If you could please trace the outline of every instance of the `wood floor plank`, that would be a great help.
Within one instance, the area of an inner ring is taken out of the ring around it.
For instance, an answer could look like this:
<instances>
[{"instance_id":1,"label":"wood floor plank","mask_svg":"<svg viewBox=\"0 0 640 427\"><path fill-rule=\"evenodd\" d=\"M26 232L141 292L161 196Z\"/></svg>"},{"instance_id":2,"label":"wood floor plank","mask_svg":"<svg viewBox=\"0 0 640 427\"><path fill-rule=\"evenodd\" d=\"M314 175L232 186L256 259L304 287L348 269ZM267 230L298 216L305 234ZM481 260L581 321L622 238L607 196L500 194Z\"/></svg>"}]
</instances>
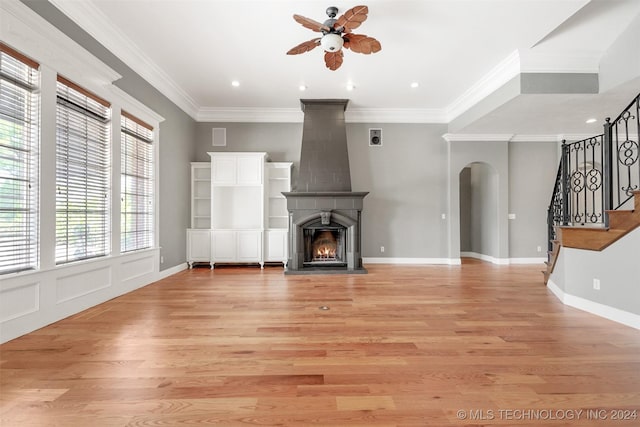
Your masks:
<instances>
[{"instance_id":1,"label":"wood floor plank","mask_svg":"<svg viewBox=\"0 0 640 427\"><path fill-rule=\"evenodd\" d=\"M242 267L196 268L182 272L41 329L0 346L0 425L37 427L193 425L372 426L450 426L511 425L520 427L547 426L640 426L640 331L564 306L541 283L540 266L497 266L467 259L461 266L368 266L369 275L284 276L281 267L267 267L263 270ZM555 411L584 411L579 419L531 418ZM630 419L610 420L615 410L628 410Z\"/></svg>"}]
</instances>

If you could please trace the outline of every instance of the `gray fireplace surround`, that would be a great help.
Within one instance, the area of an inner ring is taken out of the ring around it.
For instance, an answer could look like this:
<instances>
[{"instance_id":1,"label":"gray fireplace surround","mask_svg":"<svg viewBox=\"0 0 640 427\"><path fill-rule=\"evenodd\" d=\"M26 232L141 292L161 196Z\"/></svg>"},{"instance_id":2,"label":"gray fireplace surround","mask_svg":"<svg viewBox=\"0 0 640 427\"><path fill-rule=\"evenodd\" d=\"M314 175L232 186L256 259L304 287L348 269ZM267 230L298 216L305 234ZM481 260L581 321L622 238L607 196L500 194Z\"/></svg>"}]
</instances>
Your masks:
<instances>
[{"instance_id":1,"label":"gray fireplace surround","mask_svg":"<svg viewBox=\"0 0 640 427\"><path fill-rule=\"evenodd\" d=\"M287 197L287 206L289 213L289 258L285 274L307 274L364 273L368 272L363 268L361 254L361 214L363 206L363 199L369 192L288 192L283 194ZM330 227L344 227L346 231L346 241L345 254L342 265L310 265L305 262L305 254L304 229L314 224L320 224Z\"/></svg>"},{"instance_id":2,"label":"gray fireplace surround","mask_svg":"<svg viewBox=\"0 0 640 427\"><path fill-rule=\"evenodd\" d=\"M294 190L282 194L286 197L289 216L289 256L285 274L306 274L367 273L362 264L361 251L361 218L364 198L369 192L352 192L344 114L348 100L334 99L322 99L320 100L301 100L301 106L304 113L303 131L300 164ZM310 242L305 241L315 230L324 231L324 235L334 232L340 241L339 256L328 259L309 259L309 250Z\"/></svg>"}]
</instances>

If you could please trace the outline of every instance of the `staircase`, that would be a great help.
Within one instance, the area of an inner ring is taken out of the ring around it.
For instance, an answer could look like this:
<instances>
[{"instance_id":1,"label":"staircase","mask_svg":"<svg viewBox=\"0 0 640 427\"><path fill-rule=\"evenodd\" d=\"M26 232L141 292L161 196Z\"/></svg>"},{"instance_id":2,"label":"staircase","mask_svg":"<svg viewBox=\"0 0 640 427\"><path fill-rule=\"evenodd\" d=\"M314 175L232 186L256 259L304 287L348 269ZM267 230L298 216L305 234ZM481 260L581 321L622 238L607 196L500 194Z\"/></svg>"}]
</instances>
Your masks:
<instances>
[{"instance_id":1,"label":"staircase","mask_svg":"<svg viewBox=\"0 0 640 427\"><path fill-rule=\"evenodd\" d=\"M565 247L597 251L601 251L636 228L640 226L640 150L638 134L640 134L640 93L612 123L608 117L602 134L571 143L563 142L561 159L547 215L548 233L549 242L547 268L543 271L546 284L554 268L561 248Z\"/></svg>"}]
</instances>

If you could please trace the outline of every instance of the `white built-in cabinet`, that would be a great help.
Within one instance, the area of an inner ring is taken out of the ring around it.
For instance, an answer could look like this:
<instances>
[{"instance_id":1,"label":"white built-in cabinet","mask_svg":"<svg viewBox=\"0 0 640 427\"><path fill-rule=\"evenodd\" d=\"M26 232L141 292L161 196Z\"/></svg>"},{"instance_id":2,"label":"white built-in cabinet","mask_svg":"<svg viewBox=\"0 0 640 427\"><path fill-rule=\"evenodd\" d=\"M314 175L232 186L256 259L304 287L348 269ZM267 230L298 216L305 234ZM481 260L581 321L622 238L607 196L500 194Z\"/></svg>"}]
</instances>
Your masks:
<instances>
[{"instance_id":1,"label":"white built-in cabinet","mask_svg":"<svg viewBox=\"0 0 640 427\"><path fill-rule=\"evenodd\" d=\"M191 162L191 228L187 229L187 261L190 268L197 262L209 263L211 260L211 235L210 231L211 225L211 162Z\"/></svg>"},{"instance_id":2,"label":"white built-in cabinet","mask_svg":"<svg viewBox=\"0 0 640 427\"><path fill-rule=\"evenodd\" d=\"M264 246L266 262L281 262L286 265L288 257L288 214L285 196L281 193L291 191L291 180L292 162L270 162L266 164L266 188L265 207L266 215L265 244Z\"/></svg>"},{"instance_id":3,"label":"white built-in cabinet","mask_svg":"<svg viewBox=\"0 0 640 427\"><path fill-rule=\"evenodd\" d=\"M211 264L220 263L258 263L264 267L263 247L264 219L265 170L266 153L211 152L211 192Z\"/></svg>"},{"instance_id":4,"label":"white built-in cabinet","mask_svg":"<svg viewBox=\"0 0 640 427\"><path fill-rule=\"evenodd\" d=\"M281 262L286 265L288 254L287 250L288 234L288 215L285 198L281 193L291 191L291 162L267 162L267 154L262 152L209 152L211 162L192 162L191 195L191 228L187 230L187 260L191 268L195 262L208 262L212 267L217 263L258 263L263 267L265 262Z\"/></svg>"}]
</instances>

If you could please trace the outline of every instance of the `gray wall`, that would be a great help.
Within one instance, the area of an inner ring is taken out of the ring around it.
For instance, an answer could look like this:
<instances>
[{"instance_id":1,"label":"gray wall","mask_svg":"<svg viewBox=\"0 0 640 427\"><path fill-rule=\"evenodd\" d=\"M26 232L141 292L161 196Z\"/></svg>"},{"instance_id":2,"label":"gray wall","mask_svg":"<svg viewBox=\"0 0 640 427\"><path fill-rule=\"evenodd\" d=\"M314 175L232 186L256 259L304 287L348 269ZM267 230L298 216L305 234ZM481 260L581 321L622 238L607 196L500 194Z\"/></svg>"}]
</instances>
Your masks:
<instances>
[{"instance_id":1,"label":"gray wall","mask_svg":"<svg viewBox=\"0 0 640 427\"><path fill-rule=\"evenodd\" d=\"M498 206L499 193L497 172L487 163L477 163L472 163L470 168L471 218L471 252L478 254L487 255L493 257L498 257L499 251ZM461 223L461 235L462 233L462 221ZM460 216L462 217L462 206Z\"/></svg>"},{"instance_id":2,"label":"gray wall","mask_svg":"<svg viewBox=\"0 0 640 427\"><path fill-rule=\"evenodd\" d=\"M550 200L558 165L556 142L510 142L509 147L509 212L515 214L516 218L509 221L509 246L511 258L545 257L547 250L547 238L546 211ZM536 251L539 245L541 252Z\"/></svg>"},{"instance_id":3,"label":"gray wall","mask_svg":"<svg viewBox=\"0 0 640 427\"><path fill-rule=\"evenodd\" d=\"M363 223L363 257L441 258L445 256L447 247L446 234L440 215L446 211L446 142L440 137L446 130L446 125L404 124L346 124L351 173L352 191L370 191L364 200ZM199 161L209 161L208 151L266 151L272 161L294 161L294 185L300 154L302 134L302 124L247 123L197 123L195 158ZM212 147L212 131L214 127L227 128L227 147ZM369 147L368 128L381 128L383 132L383 146ZM380 253L380 246L385 246L385 253Z\"/></svg>"},{"instance_id":4,"label":"gray wall","mask_svg":"<svg viewBox=\"0 0 640 427\"><path fill-rule=\"evenodd\" d=\"M410 124L353 124L347 124L347 132L353 191L369 191L370 193L364 200L363 223L363 257L441 258L447 257L447 238L444 223L440 216L446 211L446 143L441 137L446 131L446 125ZM383 145L369 147L369 128L381 128ZM381 253L380 246L385 246L385 252Z\"/></svg>"},{"instance_id":5,"label":"gray wall","mask_svg":"<svg viewBox=\"0 0 640 427\"><path fill-rule=\"evenodd\" d=\"M476 230L478 245L472 251L499 258L544 258L546 250L546 209L557 167L556 143L532 142L453 142L452 172L448 170L447 143L442 137L447 125L412 124L346 123L353 191L370 191L364 200L363 223L363 257L418 258L458 258L462 236L460 229L468 226L460 215L460 171L477 161L491 165L495 177L485 176L484 189L491 185L498 190L483 194L472 211L484 212L484 225ZM195 161L209 161L208 151L266 151L272 161L294 161L294 186L301 146L302 123L196 123ZM212 147L212 130L215 126L227 129L227 147ZM383 146L369 147L368 128L382 128ZM448 213L450 196L458 200L445 221L441 219L441 213ZM451 185L456 188L450 194L447 178L454 175ZM449 232L452 236L453 255L449 256ZM507 221L508 212L516 213L516 220ZM497 183L491 184L486 179L495 179ZM381 254L380 246L385 246L385 252ZM543 252L536 252L539 245ZM454 229L448 229L449 221Z\"/></svg>"},{"instance_id":6,"label":"gray wall","mask_svg":"<svg viewBox=\"0 0 640 427\"><path fill-rule=\"evenodd\" d=\"M302 137L302 123L197 123L195 135L195 161L209 162L210 158L206 153L214 151L233 152L237 151L244 152L267 152L271 161L290 161L294 162L293 180L295 180L299 163ZM212 147L212 128L226 128L226 147Z\"/></svg>"},{"instance_id":7,"label":"gray wall","mask_svg":"<svg viewBox=\"0 0 640 427\"><path fill-rule=\"evenodd\" d=\"M185 230L189 225L190 193L190 162L194 158L193 143L195 136L195 121L133 71L50 3L45 1L33 0L21 0L25 4L103 62L123 76L114 84L165 118L160 126L158 146L159 150L159 226L160 230L159 244L164 262L160 267L161 270L179 265L185 262L186 252Z\"/></svg>"},{"instance_id":8,"label":"gray wall","mask_svg":"<svg viewBox=\"0 0 640 427\"><path fill-rule=\"evenodd\" d=\"M459 220L460 228L460 252L472 252L472 202L471 173L471 166L463 168L459 175L460 182L459 187L459 198L460 216Z\"/></svg>"},{"instance_id":9,"label":"gray wall","mask_svg":"<svg viewBox=\"0 0 640 427\"><path fill-rule=\"evenodd\" d=\"M496 172L497 190L495 197L495 209L497 221L495 228L490 231L497 240L497 250L491 254L485 254L498 258L505 259L509 258L509 241L507 217L508 213L508 184L509 180L508 153L508 141L450 141L448 145L448 198L450 219L447 224L447 230L450 243L448 257L452 259L460 258L460 172L466 167L478 162L487 164Z\"/></svg>"}]
</instances>

